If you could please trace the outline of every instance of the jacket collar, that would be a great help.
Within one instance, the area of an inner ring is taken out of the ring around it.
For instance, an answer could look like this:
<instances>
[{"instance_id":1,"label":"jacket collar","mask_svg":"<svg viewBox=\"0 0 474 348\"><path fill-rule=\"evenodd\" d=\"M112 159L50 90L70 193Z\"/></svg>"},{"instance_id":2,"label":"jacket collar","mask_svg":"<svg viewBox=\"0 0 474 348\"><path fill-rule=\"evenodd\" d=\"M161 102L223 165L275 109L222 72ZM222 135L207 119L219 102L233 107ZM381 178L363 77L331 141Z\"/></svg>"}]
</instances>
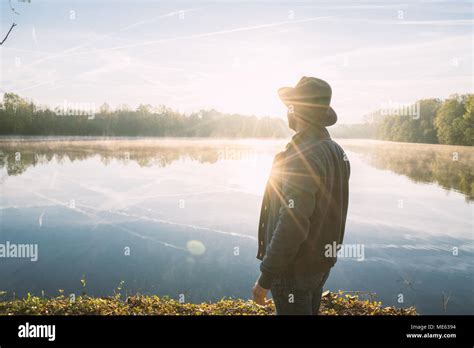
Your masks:
<instances>
[{"instance_id":1,"label":"jacket collar","mask_svg":"<svg viewBox=\"0 0 474 348\"><path fill-rule=\"evenodd\" d=\"M297 144L307 141L314 141L326 139L330 139L330 135L326 128L324 127L320 127L310 126L294 134L291 141L291 142Z\"/></svg>"},{"instance_id":2,"label":"jacket collar","mask_svg":"<svg viewBox=\"0 0 474 348\"><path fill-rule=\"evenodd\" d=\"M274 159L275 163L277 163L281 160L285 158L285 153L291 149L295 144L299 149L311 147L306 145L313 145L316 141L326 139L330 139L330 135L325 127L318 127L310 126L294 134L290 142L286 146L285 150L277 154Z\"/></svg>"}]
</instances>

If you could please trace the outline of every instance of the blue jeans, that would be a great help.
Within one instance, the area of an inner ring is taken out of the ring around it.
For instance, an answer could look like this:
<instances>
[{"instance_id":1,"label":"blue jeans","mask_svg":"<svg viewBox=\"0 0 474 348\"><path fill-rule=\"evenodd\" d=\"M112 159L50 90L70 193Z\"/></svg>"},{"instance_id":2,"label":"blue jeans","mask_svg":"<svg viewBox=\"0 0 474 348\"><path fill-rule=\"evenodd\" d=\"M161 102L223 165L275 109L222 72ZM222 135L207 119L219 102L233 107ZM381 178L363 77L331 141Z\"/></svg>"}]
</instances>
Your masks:
<instances>
[{"instance_id":1,"label":"blue jeans","mask_svg":"<svg viewBox=\"0 0 474 348\"><path fill-rule=\"evenodd\" d=\"M277 315L317 315L319 312L323 287L329 275L330 271L320 273L313 275L301 275L285 276L274 278L271 288L272 297L275 304Z\"/></svg>"}]
</instances>

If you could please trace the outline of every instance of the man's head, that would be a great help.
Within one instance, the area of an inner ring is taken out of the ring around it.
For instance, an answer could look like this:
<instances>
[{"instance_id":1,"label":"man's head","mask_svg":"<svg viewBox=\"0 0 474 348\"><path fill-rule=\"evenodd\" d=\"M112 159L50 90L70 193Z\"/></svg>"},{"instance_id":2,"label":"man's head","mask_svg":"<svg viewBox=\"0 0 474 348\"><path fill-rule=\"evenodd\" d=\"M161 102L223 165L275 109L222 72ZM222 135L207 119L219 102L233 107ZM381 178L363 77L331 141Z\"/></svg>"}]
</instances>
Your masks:
<instances>
[{"instance_id":1,"label":"man's head","mask_svg":"<svg viewBox=\"0 0 474 348\"><path fill-rule=\"evenodd\" d=\"M325 127L333 125L337 120L337 115L330 106L332 91L328 83L320 79L309 77L302 77L295 87L283 87L278 90L279 96L288 108L288 117L289 127L294 130L299 130L309 126Z\"/></svg>"},{"instance_id":2,"label":"man's head","mask_svg":"<svg viewBox=\"0 0 474 348\"><path fill-rule=\"evenodd\" d=\"M295 131L298 131L312 125L312 123L308 122L305 115L311 115L311 113L315 111L310 108L301 106L302 105L288 105L287 115L288 123L289 128Z\"/></svg>"}]
</instances>

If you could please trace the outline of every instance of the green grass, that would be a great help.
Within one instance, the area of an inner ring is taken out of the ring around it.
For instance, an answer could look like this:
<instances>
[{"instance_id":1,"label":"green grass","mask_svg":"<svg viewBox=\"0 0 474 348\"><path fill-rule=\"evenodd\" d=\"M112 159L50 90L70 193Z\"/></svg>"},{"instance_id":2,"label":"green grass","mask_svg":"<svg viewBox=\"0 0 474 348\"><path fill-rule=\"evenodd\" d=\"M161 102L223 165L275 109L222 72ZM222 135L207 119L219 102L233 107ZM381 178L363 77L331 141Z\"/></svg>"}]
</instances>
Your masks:
<instances>
[{"instance_id":1,"label":"green grass","mask_svg":"<svg viewBox=\"0 0 474 348\"><path fill-rule=\"evenodd\" d=\"M266 306L260 306L251 301L238 299L224 299L216 302L196 304L188 303L181 303L172 299L155 296L135 295L123 298L118 294L114 296L102 298L91 297L86 295L77 297L73 303L69 298L63 295L52 298L39 297L29 295L28 298L0 301L0 315L272 315L276 313L273 303ZM372 300L363 300L357 295L344 294L343 292L331 293L327 291L323 295L321 306L321 315L417 315L415 307L403 308L385 307L379 302Z\"/></svg>"}]
</instances>

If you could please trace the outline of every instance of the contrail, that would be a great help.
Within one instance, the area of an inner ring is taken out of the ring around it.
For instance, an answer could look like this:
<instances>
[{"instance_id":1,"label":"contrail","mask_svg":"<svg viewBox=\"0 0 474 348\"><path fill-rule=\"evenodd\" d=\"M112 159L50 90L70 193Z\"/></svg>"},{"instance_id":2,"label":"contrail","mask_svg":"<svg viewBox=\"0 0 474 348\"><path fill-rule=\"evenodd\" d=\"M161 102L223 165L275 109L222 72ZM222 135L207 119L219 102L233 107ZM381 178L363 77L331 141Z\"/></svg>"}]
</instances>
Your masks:
<instances>
[{"instance_id":1,"label":"contrail","mask_svg":"<svg viewBox=\"0 0 474 348\"><path fill-rule=\"evenodd\" d=\"M115 227L121 229L126 232L136 237L147 240L150 240L165 246L184 251L188 251L187 249L165 242L154 239L140 234L116 223L102 220L101 222L100 220L94 224L99 224L104 223ZM55 203L61 206L67 206L67 203L62 202L54 198L49 197L38 192L26 189L24 190L44 199ZM84 205L77 204L74 210L94 220L98 220L97 215L91 214L81 209L76 208L80 206L96 211L101 211L92 207ZM44 210L39 219L39 224L41 228L42 225L42 219L44 214Z\"/></svg>"},{"instance_id":2,"label":"contrail","mask_svg":"<svg viewBox=\"0 0 474 348\"><path fill-rule=\"evenodd\" d=\"M109 210L101 210L94 207L78 203L75 203L75 207L74 210L87 216L93 220L97 220L97 215L91 214L78 207L90 209L97 212L106 212L142 220L182 227L190 228L195 230L199 230L221 234L234 237L251 239L252 240L256 240L256 238L252 236L238 233L198 226L190 224L186 224L173 221L143 216L131 214L126 213L117 211ZM23 188L24 190L33 194L39 197L54 203L61 206L68 206L68 202L63 202L57 199L47 196L35 191L29 189ZM118 226L116 223L110 222L105 223L113 225Z\"/></svg>"},{"instance_id":3,"label":"contrail","mask_svg":"<svg viewBox=\"0 0 474 348\"><path fill-rule=\"evenodd\" d=\"M207 227L198 226L190 224L186 224L173 221L155 218L144 216L126 213L117 211L110 210L106 210L107 212L137 219L165 224L176 226L184 227L188 228L222 234L229 236L244 238L250 239L252 240L256 240L256 238L252 236L238 233L209 228ZM81 204L75 204L78 206L95 210L95 208Z\"/></svg>"},{"instance_id":4,"label":"contrail","mask_svg":"<svg viewBox=\"0 0 474 348\"><path fill-rule=\"evenodd\" d=\"M321 20L336 17L334 16L325 16L323 17L315 17L298 20L290 20L259 25L243 27L211 32L199 34L196 34L185 36L148 41L134 44L118 46L108 48L100 49L97 51L106 50L113 50L131 48L156 44L172 41L183 39L190 39L220 35L238 32L248 31L266 28L279 26L287 24L308 22Z\"/></svg>"},{"instance_id":5,"label":"contrail","mask_svg":"<svg viewBox=\"0 0 474 348\"><path fill-rule=\"evenodd\" d=\"M181 14L182 13L193 12L199 10L199 8L195 9L190 9L175 11L162 15L153 18L149 20L143 20L127 26L119 30L120 31L125 31L140 25L153 22L159 19L166 18Z\"/></svg>"},{"instance_id":6,"label":"contrail","mask_svg":"<svg viewBox=\"0 0 474 348\"><path fill-rule=\"evenodd\" d=\"M134 236L144 240L148 240L165 246L168 247L179 250L189 252L189 250L185 248L177 246L176 245L161 241L151 238L147 236L144 236L134 231L120 225L113 225L116 227Z\"/></svg>"},{"instance_id":7,"label":"contrail","mask_svg":"<svg viewBox=\"0 0 474 348\"><path fill-rule=\"evenodd\" d=\"M30 67L48 60L56 58L68 56L70 53L75 52L79 49L88 46L93 43L110 37L116 33L119 32L125 31L137 26L160 19L176 15L181 11L174 11L169 13L155 17L150 20L144 20L134 23L122 28L117 31L94 38L76 46L70 48L62 51L58 53L49 55L43 58L41 58L29 64L24 66L25 68ZM199 9L190 9L188 10L182 10L185 12L197 11ZM95 52L93 51L88 51L85 53ZM82 54L82 51L77 53Z\"/></svg>"},{"instance_id":8,"label":"contrail","mask_svg":"<svg viewBox=\"0 0 474 348\"><path fill-rule=\"evenodd\" d=\"M38 222L40 227L42 227L43 221L43 217L45 213L44 209L40 216Z\"/></svg>"}]
</instances>

